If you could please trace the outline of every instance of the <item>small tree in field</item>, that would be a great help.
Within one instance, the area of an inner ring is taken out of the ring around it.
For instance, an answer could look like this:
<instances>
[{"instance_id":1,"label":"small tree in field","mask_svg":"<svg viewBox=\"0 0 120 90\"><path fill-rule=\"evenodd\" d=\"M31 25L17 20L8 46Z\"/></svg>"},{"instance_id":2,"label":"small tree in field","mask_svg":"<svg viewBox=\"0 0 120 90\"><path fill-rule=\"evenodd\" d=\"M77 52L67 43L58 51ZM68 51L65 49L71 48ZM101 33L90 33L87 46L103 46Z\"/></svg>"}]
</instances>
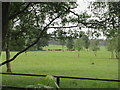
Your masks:
<instances>
[{"instance_id":1,"label":"small tree in field","mask_svg":"<svg viewBox=\"0 0 120 90\"><path fill-rule=\"evenodd\" d=\"M120 60L120 34L116 36L118 37L115 38L115 49L116 55L116 59Z\"/></svg>"},{"instance_id":2,"label":"small tree in field","mask_svg":"<svg viewBox=\"0 0 120 90\"><path fill-rule=\"evenodd\" d=\"M82 38L84 42L83 41L84 48L88 50L88 49L90 45L89 39L87 35L83 35Z\"/></svg>"},{"instance_id":3,"label":"small tree in field","mask_svg":"<svg viewBox=\"0 0 120 90\"><path fill-rule=\"evenodd\" d=\"M114 52L116 56L116 59L119 59L120 57L120 40L119 42L120 36L118 36L108 39L108 41L107 50L111 52L111 58L114 58Z\"/></svg>"},{"instance_id":4,"label":"small tree in field","mask_svg":"<svg viewBox=\"0 0 120 90\"><path fill-rule=\"evenodd\" d=\"M75 45L75 48L78 52L78 57L79 59L81 49L83 48L83 42L81 38L78 38L75 42L74 47Z\"/></svg>"},{"instance_id":5,"label":"small tree in field","mask_svg":"<svg viewBox=\"0 0 120 90\"><path fill-rule=\"evenodd\" d=\"M64 52L64 48L66 41L66 32L61 30L62 29L58 29L58 30L53 32L56 37L56 38L59 42L61 46L62 44L62 49Z\"/></svg>"},{"instance_id":6,"label":"small tree in field","mask_svg":"<svg viewBox=\"0 0 120 90\"><path fill-rule=\"evenodd\" d=\"M111 58L115 58L114 57L115 46L114 43L115 45L115 40L113 39L109 39L108 41L107 39L108 45L107 46L107 50L111 52Z\"/></svg>"},{"instance_id":7,"label":"small tree in field","mask_svg":"<svg viewBox=\"0 0 120 90\"><path fill-rule=\"evenodd\" d=\"M97 51L100 50L99 45L98 47L99 41L96 39L92 39L94 40L91 40L90 46L91 44L91 49L94 53L95 57L97 55Z\"/></svg>"},{"instance_id":8,"label":"small tree in field","mask_svg":"<svg viewBox=\"0 0 120 90\"><path fill-rule=\"evenodd\" d=\"M74 43L73 39L68 39L66 45L68 49L73 49L74 45Z\"/></svg>"}]
</instances>

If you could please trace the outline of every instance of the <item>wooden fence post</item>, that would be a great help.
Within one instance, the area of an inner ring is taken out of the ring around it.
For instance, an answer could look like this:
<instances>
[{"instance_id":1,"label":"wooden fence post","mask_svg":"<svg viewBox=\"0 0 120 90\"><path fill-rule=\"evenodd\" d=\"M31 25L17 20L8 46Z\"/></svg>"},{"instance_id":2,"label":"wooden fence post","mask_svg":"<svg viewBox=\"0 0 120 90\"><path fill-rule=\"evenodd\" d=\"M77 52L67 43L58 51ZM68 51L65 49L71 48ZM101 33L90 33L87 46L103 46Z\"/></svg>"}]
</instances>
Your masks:
<instances>
[{"instance_id":1,"label":"wooden fence post","mask_svg":"<svg viewBox=\"0 0 120 90\"><path fill-rule=\"evenodd\" d=\"M60 87L60 77L56 77L56 82L59 87Z\"/></svg>"}]
</instances>

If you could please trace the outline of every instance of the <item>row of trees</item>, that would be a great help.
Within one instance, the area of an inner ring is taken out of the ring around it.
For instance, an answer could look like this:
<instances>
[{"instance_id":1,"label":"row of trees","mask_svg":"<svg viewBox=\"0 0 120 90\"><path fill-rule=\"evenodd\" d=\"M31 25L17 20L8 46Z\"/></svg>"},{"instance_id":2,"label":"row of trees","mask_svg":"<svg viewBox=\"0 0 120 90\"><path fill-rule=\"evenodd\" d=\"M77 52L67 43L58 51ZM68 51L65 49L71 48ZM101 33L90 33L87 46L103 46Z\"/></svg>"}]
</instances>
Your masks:
<instances>
[{"instance_id":1,"label":"row of trees","mask_svg":"<svg viewBox=\"0 0 120 90\"><path fill-rule=\"evenodd\" d=\"M52 32L54 33L56 37L55 40L57 40L60 44L61 45L62 45L63 50L65 45L66 45L68 49L75 49L79 51L82 49L83 49L83 47L88 50L89 46L90 48L94 53L95 57L97 52L100 48L99 47L99 41L101 40L95 39L89 39L89 35L87 35L82 31L78 32L80 31L74 31L74 33L71 31L65 32L61 30L57 30L59 31ZM107 44L104 46L108 49L107 50L111 52L111 58L114 58L114 55L115 53L116 59L119 59L119 55L120 56L118 52L119 52L120 49L119 44L120 46L119 42L120 36L116 36L118 37L107 37L107 39L103 41ZM78 52L78 56L79 58L79 54ZM71 32L73 33L70 34L70 32ZM68 34L69 32L69 35L66 34Z\"/></svg>"},{"instance_id":2,"label":"row of trees","mask_svg":"<svg viewBox=\"0 0 120 90\"><path fill-rule=\"evenodd\" d=\"M86 49L88 52L88 49L91 49L94 53L95 57L97 52L100 48L99 47L99 41L100 40L96 39L89 40L87 36L86 37L86 38L70 39L68 39L66 44L67 48L72 50L73 49L77 50L78 52L78 58L80 56L80 52L82 49Z\"/></svg>"},{"instance_id":3,"label":"row of trees","mask_svg":"<svg viewBox=\"0 0 120 90\"><path fill-rule=\"evenodd\" d=\"M75 48L78 52L78 56L79 58L79 53L83 48L83 47L87 49L88 51L88 47L89 48L93 51L95 56L96 56L97 51L100 49L98 45L99 45L99 40L95 39L88 41L86 41L89 43L85 43L87 42L82 39L80 38L79 37L76 41L75 39L74 47L75 45ZM89 46L90 46L91 47L89 47Z\"/></svg>"},{"instance_id":4,"label":"row of trees","mask_svg":"<svg viewBox=\"0 0 120 90\"><path fill-rule=\"evenodd\" d=\"M57 41L61 44L59 45L62 45L63 52L64 50L64 46L68 47L66 48L73 50L71 49L75 49L79 52L84 48L88 50L89 48L90 47L93 52L94 50L94 55L96 56L97 49L98 51L99 49L99 45L98 47L99 43L99 40L97 39L92 39L90 40L88 35L86 34L84 33L86 32L81 31L77 31L75 30L74 32L70 31L64 32L66 31L58 30L56 31L55 31L52 33L56 36L55 39ZM78 56L79 58L79 54L78 52Z\"/></svg>"}]
</instances>

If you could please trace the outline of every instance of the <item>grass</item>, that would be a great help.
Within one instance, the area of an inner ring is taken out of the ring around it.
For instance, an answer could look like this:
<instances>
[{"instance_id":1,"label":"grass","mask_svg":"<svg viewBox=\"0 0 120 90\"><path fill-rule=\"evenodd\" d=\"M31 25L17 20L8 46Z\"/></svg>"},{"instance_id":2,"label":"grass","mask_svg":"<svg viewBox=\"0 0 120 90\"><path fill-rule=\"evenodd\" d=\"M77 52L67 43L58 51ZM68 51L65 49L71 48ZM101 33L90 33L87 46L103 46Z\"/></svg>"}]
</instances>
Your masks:
<instances>
[{"instance_id":1,"label":"grass","mask_svg":"<svg viewBox=\"0 0 120 90\"><path fill-rule=\"evenodd\" d=\"M60 45L50 45L45 47L44 46L44 50L53 49L62 49L62 46ZM66 45L65 47L64 45L64 49L67 49Z\"/></svg>"},{"instance_id":2,"label":"grass","mask_svg":"<svg viewBox=\"0 0 120 90\"><path fill-rule=\"evenodd\" d=\"M80 58L77 57L77 52L75 51L53 51L28 51L27 54L23 53L18 57L17 56L16 60L11 63L12 67L12 72L19 73L27 73L38 74L57 75L71 76L80 77L98 78L111 79L118 79L118 60L114 59L110 59L110 52L106 51L104 47L102 47L100 51L97 52L97 56L95 57L92 51L88 51L82 50L80 53ZM61 82L60 87L63 88L118 88L118 83L102 81L95 81L89 80L91 81L85 80L66 79L61 79ZM15 76L3 75L3 82L1 82L5 85L20 86L35 85L39 83L45 83L44 78L30 77L19 76ZM49 47L45 47L46 50L48 49L55 48L59 48L62 46L56 46L50 45ZM2 72L6 72L6 68L4 65L2 68ZM5 59L5 52L3 52L2 55L2 59ZM15 55L16 52L11 52L11 58L14 54ZM95 64L93 65L90 63L94 62Z\"/></svg>"}]
</instances>

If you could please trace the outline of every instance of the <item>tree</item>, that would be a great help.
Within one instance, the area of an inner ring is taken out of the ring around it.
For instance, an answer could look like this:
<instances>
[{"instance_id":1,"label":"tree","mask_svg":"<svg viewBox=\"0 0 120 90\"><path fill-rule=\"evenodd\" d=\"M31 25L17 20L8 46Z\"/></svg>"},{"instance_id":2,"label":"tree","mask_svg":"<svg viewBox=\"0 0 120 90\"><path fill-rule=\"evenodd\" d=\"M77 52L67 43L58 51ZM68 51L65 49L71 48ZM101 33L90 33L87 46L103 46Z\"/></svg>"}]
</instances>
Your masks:
<instances>
[{"instance_id":1,"label":"tree","mask_svg":"<svg viewBox=\"0 0 120 90\"><path fill-rule=\"evenodd\" d=\"M66 44L66 40L67 36L66 37L66 32L60 29L58 30L57 30L53 32L55 36L56 40L58 40L60 44L61 46L62 44L62 49L64 52L64 45Z\"/></svg>"},{"instance_id":2,"label":"tree","mask_svg":"<svg viewBox=\"0 0 120 90\"><path fill-rule=\"evenodd\" d=\"M10 58L10 33L7 33L6 41L5 45L6 43L5 47L6 45L5 50L6 48L6 60L7 62ZM8 63L6 64L7 70L7 72L11 72L11 67L10 63Z\"/></svg>"},{"instance_id":3,"label":"tree","mask_svg":"<svg viewBox=\"0 0 120 90\"><path fill-rule=\"evenodd\" d=\"M115 39L108 39L107 42L108 42L107 46L107 50L111 52L111 58L114 58L115 44Z\"/></svg>"},{"instance_id":4,"label":"tree","mask_svg":"<svg viewBox=\"0 0 120 90\"><path fill-rule=\"evenodd\" d=\"M7 16L2 19L8 19L3 22L5 26L3 28L3 33L6 37L6 33L8 30L7 31L9 21L12 20L12 21L17 22L18 20L18 24L20 21L20 23L24 21L24 24L21 25L27 24L27 26L33 26L29 29L35 28L37 34L36 38L37 36L36 40L31 43L25 48L23 49L19 52L12 58L7 61L3 62L0 66L10 62L14 60L18 55L24 52L34 45L39 41L39 39L43 37L48 29L48 26L51 25L56 24L57 22L55 23L54 21L59 18L65 19L63 18L65 18L67 14L69 14L71 10L70 9L76 6L76 3L62 3L64 2L56 3L53 2L49 3L30 3L32 2L28 3L27 2L23 3L3 3L3 11L6 11L5 15L2 16ZM24 28L19 31L20 32L24 33L24 31L28 33L30 32L28 31L32 31L28 29L30 28L25 28L25 25ZM15 23L14 24L14 29L16 26L20 26L21 24L15 26ZM50 21L46 23L45 21L46 19ZM24 17L27 17L28 19L24 19ZM29 19L30 17L32 19ZM27 34L23 35L26 36L26 35ZM19 9L18 7L19 5ZM39 19L40 18L42 19Z\"/></svg>"},{"instance_id":5,"label":"tree","mask_svg":"<svg viewBox=\"0 0 120 90\"><path fill-rule=\"evenodd\" d=\"M79 38L75 41L74 46L75 48L78 52L78 57L79 59L81 49L83 48L83 42L81 38Z\"/></svg>"},{"instance_id":6,"label":"tree","mask_svg":"<svg viewBox=\"0 0 120 90\"><path fill-rule=\"evenodd\" d=\"M34 51L38 50L41 50L42 52L43 48L43 47L48 46L48 43L49 39L47 38L43 38L39 40L38 43L28 50L34 50L32 51L36 50Z\"/></svg>"},{"instance_id":7,"label":"tree","mask_svg":"<svg viewBox=\"0 0 120 90\"><path fill-rule=\"evenodd\" d=\"M106 41L108 41L107 50L111 52L111 58L114 58L114 51L116 55L116 59L119 59L120 58L119 54L120 50L119 52L120 48L119 46L120 44L119 40L120 38L118 35L117 37L111 38Z\"/></svg>"},{"instance_id":8,"label":"tree","mask_svg":"<svg viewBox=\"0 0 120 90\"><path fill-rule=\"evenodd\" d=\"M1 6L2 4L2 46L6 45L5 44L5 39L7 32L9 21L9 4L11 3L7 2L8 3L2 2Z\"/></svg>"},{"instance_id":9,"label":"tree","mask_svg":"<svg viewBox=\"0 0 120 90\"><path fill-rule=\"evenodd\" d=\"M84 48L88 50L90 44L89 39L87 35L83 35L82 37L84 44L83 42L83 46L86 47Z\"/></svg>"},{"instance_id":10,"label":"tree","mask_svg":"<svg viewBox=\"0 0 120 90\"><path fill-rule=\"evenodd\" d=\"M67 39L67 43L66 44L67 48L71 50L71 48L72 50L74 46L74 42L72 38L71 39Z\"/></svg>"},{"instance_id":11,"label":"tree","mask_svg":"<svg viewBox=\"0 0 120 90\"><path fill-rule=\"evenodd\" d=\"M12 18L15 18L13 17L24 11L23 9L23 11L19 11L19 8L17 13L15 12L13 16L13 14L11 15L9 11L10 9L10 3L9 2L5 3L6 2L2 3L2 12L3 10L2 15L2 43L3 45L1 46L7 46L5 47L6 49L6 62L10 60L10 31L9 26L11 26L10 20L11 22ZM8 63L6 64L7 68L7 72L11 72L11 70L10 63Z\"/></svg>"},{"instance_id":12,"label":"tree","mask_svg":"<svg viewBox=\"0 0 120 90\"><path fill-rule=\"evenodd\" d=\"M96 39L93 39L93 41L92 39L90 43L91 49L94 53L95 57L97 55L97 51L100 49L98 45L99 43L100 42Z\"/></svg>"},{"instance_id":13,"label":"tree","mask_svg":"<svg viewBox=\"0 0 120 90\"><path fill-rule=\"evenodd\" d=\"M116 58L119 59L120 59L120 34L118 37L117 35L116 46L116 50L115 48L116 54Z\"/></svg>"},{"instance_id":14,"label":"tree","mask_svg":"<svg viewBox=\"0 0 120 90\"><path fill-rule=\"evenodd\" d=\"M115 38L115 48L116 58L119 59L120 59L120 46L119 48L120 42L120 13L119 15L120 11L120 7L119 9L120 5L120 1L118 2L116 2L108 3L109 7L109 15L111 19L112 20L108 20L111 22L111 26L112 26L110 30L109 28L109 37Z\"/></svg>"},{"instance_id":15,"label":"tree","mask_svg":"<svg viewBox=\"0 0 120 90\"><path fill-rule=\"evenodd\" d=\"M1 57L2 45L2 25L0 25L0 55ZM2 3L0 1L0 21L2 21Z\"/></svg>"},{"instance_id":16,"label":"tree","mask_svg":"<svg viewBox=\"0 0 120 90\"><path fill-rule=\"evenodd\" d=\"M119 46L119 41L118 39L120 35L120 7L119 9L120 5L120 1L116 2L96 2L92 4L93 6L92 10L95 16L99 18L99 19L105 21L103 22L104 26L105 27L99 27L99 31L100 29L108 39L110 39L116 37L115 41L116 45L115 44L116 48L115 46L116 50L115 48L116 57L118 57L120 52L119 49L118 44ZM102 14L101 12L102 10ZM97 11L99 12L96 12Z\"/></svg>"},{"instance_id":17,"label":"tree","mask_svg":"<svg viewBox=\"0 0 120 90\"><path fill-rule=\"evenodd\" d=\"M115 47L116 59L120 59L120 36L116 36L118 37L115 37Z\"/></svg>"},{"instance_id":18,"label":"tree","mask_svg":"<svg viewBox=\"0 0 120 90\"><path fill-rule=\"evenodd\" d=\"M44 39L39 40L37 44L36 43L37 47L37 50L42 50L43 47L48 46L48 40L50 39L46 38L42 38Z\"/></svg>"}]
</instances>

